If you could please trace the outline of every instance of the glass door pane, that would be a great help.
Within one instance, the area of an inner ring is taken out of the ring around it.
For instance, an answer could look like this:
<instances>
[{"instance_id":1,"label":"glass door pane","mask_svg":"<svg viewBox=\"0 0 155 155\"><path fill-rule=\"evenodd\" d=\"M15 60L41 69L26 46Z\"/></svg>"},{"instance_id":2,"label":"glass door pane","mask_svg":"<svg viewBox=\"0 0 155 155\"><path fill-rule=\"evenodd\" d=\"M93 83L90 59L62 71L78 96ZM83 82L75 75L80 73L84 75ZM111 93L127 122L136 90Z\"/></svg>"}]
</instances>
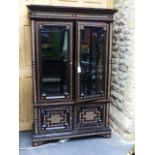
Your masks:
<instances>
[{"instance_id":1,"label":"glass door pane","mask_svg":"<svg viewBox=\"0 0 155 155\"><path fill-rule=\"evenodd\" d=\"M70 98L72 84L71 81L72 81L71 76L72 72L71 71L72 69L70 64L71 60L71 51L72 53L70 46L71 32L70 34L71 29L67 26L52 25L48 25L44 24L46 25L41 26L39 30L40 46L40 55L41 63L40 70L41 74L40 78L41 88L41 93L42 97L45 97L45 99L51 99Z\"/></svg>"},{"instance_id":2,"label":"glass door pane","mask_svg":"<svg viewBox=\"0 0 155 155\"><path fill-rule=\"evenodd\" d=\"M79 23L80 35L79 33L80 40L79 57L78 66L79 78L80 98L83 99L87 99L99 97L103 97L105 94L105 90L106 70L106 49L107 33L106 26L98 26L89 24L89 23L86 25L81 23L80 25Z\"/></svg>"}]
</instances>

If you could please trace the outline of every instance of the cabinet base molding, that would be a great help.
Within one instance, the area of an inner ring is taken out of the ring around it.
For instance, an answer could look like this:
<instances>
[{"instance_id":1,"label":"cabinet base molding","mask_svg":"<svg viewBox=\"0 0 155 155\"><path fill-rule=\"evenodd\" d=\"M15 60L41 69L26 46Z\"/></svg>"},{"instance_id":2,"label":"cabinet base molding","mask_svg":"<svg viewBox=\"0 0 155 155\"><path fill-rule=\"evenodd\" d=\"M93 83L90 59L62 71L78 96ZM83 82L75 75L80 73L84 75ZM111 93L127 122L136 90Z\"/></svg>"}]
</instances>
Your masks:
<instances>
[{"instance_id":1,"label":"cabinet base molding","mask_svg":"<svg viewBox=\"0 0 155 155\"><path fill-rule=\"evenodd\" d=\"M111 129L109 128L106 128L102 129L94 129L87 131L81 131L83 130L76 131L66 132L59 134L61 133L56 133L40 134L35 134L33 137L32 144L35 148L35 146L39 146L43 144L47 143L51 141L66 139L77 138L83 137L94 136L102 136L104 138L110 138L111 136Z\"/></svg>"}]
</instances>

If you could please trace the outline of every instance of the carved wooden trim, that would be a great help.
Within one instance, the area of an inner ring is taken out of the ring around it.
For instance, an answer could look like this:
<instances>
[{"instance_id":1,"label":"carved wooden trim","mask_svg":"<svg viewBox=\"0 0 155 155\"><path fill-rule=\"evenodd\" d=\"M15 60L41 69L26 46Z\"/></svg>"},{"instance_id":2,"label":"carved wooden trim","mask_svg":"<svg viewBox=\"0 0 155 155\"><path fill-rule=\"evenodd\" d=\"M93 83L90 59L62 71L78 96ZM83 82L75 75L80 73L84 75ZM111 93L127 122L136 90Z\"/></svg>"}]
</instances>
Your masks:
<instances>
[{"instance_id":1,"label":"carved wooden trim","mask_svg":"<svg viewBox=\"0 0 155 155\"><path fill-rule=\"evenodd\" d=\"M81 28L82 30L84 26L99 27L104 28L106 31L106 45L108 45L109 35L108 37L109 33L109 24L102 22L92 23L94 22L78 22L76 23L77 29L77 33L76 31L77 37L77 41L76 45L77 49L76 47L77 52L76 57L77 58L76 67L75 69L76 73L77 77L76 75L77 95L77 100L80 104L80 102L91 101L98 99L106 98L107 94L107 84L108 68L108 61L106 61L108 58L108 46L106 46L106 51L105 56L106 54L106 59L104 63L105 63L105 82L104 87L105 85L104 91L105 91L103 96L96 96L92 98L87 99L83 98L80 97L80 75L77 71L77 67L80 66L80 43L81 39L80 41Z\"/></svg>"},{"instance_id":2,"label":"carved wooden trim","mask_svg":"<svg viewBox=\"0 0 155 155\"><path fill-rule=\"evenodd\" d=\"M33 142L47 141L51 140L68 138L80 137L89 136L97 135L101 135L106 138L111 137L111 130L110 128L107 128L103 129L103 131L97 131L96 129L96 132L92 132L82 131L76 134L72 133L73 134L66 135L60 136L62 135L57 135L51 136L53 135L47 135L44 137L39 136L35 136L33 139Z\"/></svg>"},{"instance_id":3,"label":"carved wooden trim","mask_svg":"<svg viewBox=\"0 0 155 155\"><path fill-rule=\"evenodd\" d=\"M110 107L110 102L107 102L106 117L106 127L109 127L109 119Z\"/></svg>"},{"instance_id":4,"label":"carved wooden trim","mask_svg":"<svg viewBox=\"0 0 155 155\"><path fill-rule=\"evenodd\" d=\"M32 13L31 11L30 17L34 19L36 18L37 19L64 19L68 18L66 19L79 20L93 20L97 21L101 20L104 21L108 21L112 22L113 20L113 15L108 15L110 14L104 15L106 14L98 15L100 14L96 15L92 15L84 13L83 14L81 13L82 14L78 13L65 13L49 12L45 11L43 12L37 11L33 11Z\"/></svg>"},{"instance_id":5,"label":"carved wooden trim","mask_svg":"<svg viewBox=\"0 0 155 155\"><path fill-rule=\"evenodd\" d=\"M109 21L107 20L112 21L113 20L113 16L111 15L93 15L81 14L77 14L76 17L78 19L83 19L94 20L98 20L96 21L100 20L104 20L105 22L105 20Z\"/></svg>"},{"instance_id":6,"label":"carved wooden trim","mask_svg":"<svg viewBox=\"0 0 155 155\"><path fill-rule=\"evenodd\" d=\"M71 101L73 97L73 93L72 95L73 89L72 90L73 84L72 78L73 74L73 70L72 66L73 60L73 46L72 44L73 40L72 35L73 37L73 33L72 30L73 32L72 22L61 22L45 21L47 22L43 21L36 21L36 26L35 24L36 28L36 68L37 72L36 70L37 78L37 88L36 86L37 94L38 102L41 103L46 103L44 102L48 103L55 102L60 102L65 100L66 101ZM58 26L68 26L70 31L70 50L69 61L70 65L69 67L70 73L69 77L70 75L70 85L69 83L70 89L70 93L68 98L65 98L65 97L61 99L56 98L54 99L47 99L41 98L41 92L40 87L41 89L40 82L40 74L41 76L40 71L41 67L40 56L39 37L39 28L42 26L47 26L45 25Z\"/></svg>"},{"instance_id":7,"label":"carved wooden trim","mask_svg":"<svg viewBox=\"0 0 155 155\"><path fill-rule=\"evenodd\" d=\"M65 18L71 18L72 16L73 15L69 13L61 14L63 13L58 13L52 12L54 13L47 12L33 11L30 16L32 18L51 18L49 19L54 18L59 19L63 18L67 19Z\"/></svg>"},{"instance_id":8,"label":"carved wooden trim","mask_svg":"<svg viewBox=\"0 0 155 155\"><path fill-rule=\"evenodd\" d=\"M111 91L111 77L112 63L112 42L113 32L113 28L112 24L110 24L109 39L109 56L107 60L109 60L108 65L109 63L108 68L108 80L107 82L108 84L107 83L108 87L107 85L108 89L107 87L108 91L107 97L110 97Z\"/></svg>"},{"instance_id":9,"label":"carved wooden trim","mask_svg":"<svg viewBox=\"0 0 155 155\"><path fill-rule=\"evenodd\" d=\"M33 100L35 105L37 103L36 90L36 67L35 52L35 22L33 19L31 22L31 30L32 36L31 34L32 38L31 36L32 40L32 44L31 47L32 53L31 51L32 59L32 78L33 76L32 81L33 88L32 86L32 88L33 92L32 90L33 94Z\"/></svg>"},{"instance_id":10,"label":"carved wooden trim","mask_svg":"<svg viewBox=\"0 0 155 155\"><path fill-rule=\"evenodd\" d=\"M39 133L38 128L38 117L37 110L38 109L34 108L34 130L35 134L38 134Z\"/></svg>"},{"instance_id":11,"label":"carved wooden trim","mask_svg":"<svg viewBox=\"0 0 155 155\"><path fill-rule=\"evenodd\" d=\"M107 26L106 39L106 52L105 56L106 54L106 59L104 60L105 62L105 95L107 99L108 95L108 86L107 88L108 84L107 86L108 80L108 72L109 74L108 69L108 64L109 66L108 62L109 50L108 52L109 47L108 46L109 38L110 28L109 30L109 25Z\"/></svg>"},{"instance_id":12,"label":"carved wooden trim","mask_svg":"<svg viewBox=\"0 0 155 155\"><path fill-rule=\"evenodd\" d=\"M33 86L32 88L33 92L32 90L33 94L33 104L37 104L37 91L36 76L36 61L35 54L36 56L35 50L36 52L35 45L35 22L33 19L31 22L31 26L32 40L32 44L31 48L32 52L31 51L32 55L32 77L33 75L32 82L32 86ZM34 113L33 115L34 117L34 130L35 134L38 134L38 117L36 108L33 109Z\"/></svg>"},{"instance_id":13,"label":"carved wooden trim","mask_svg":"<svg viewBox=\"0 0 155 155\"><path fill-rule=\"evenodd\" d=\"M101 8L83 7L73 7L69 6L71 7L67 6L68 7L64 6L58 6L42 5L27 5L27 6L31 12L34 11L38 11L45 12L43 11L54 12L64 12L62 13L66 12L73 13L71 12L77 13L81 13L96 14L113 14L118 11L115 9Z\"/></svg>"}]
</instances>

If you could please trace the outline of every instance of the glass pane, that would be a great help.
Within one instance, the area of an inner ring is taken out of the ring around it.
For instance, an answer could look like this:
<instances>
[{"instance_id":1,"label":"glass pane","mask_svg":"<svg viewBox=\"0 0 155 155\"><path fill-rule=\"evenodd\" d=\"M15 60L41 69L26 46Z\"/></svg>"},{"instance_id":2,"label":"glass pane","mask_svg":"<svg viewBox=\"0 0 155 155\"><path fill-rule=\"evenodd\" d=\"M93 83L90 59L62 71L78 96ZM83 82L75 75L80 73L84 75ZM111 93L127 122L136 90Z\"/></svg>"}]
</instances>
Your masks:
<instances>
[{"instance_id":1,"label":"glass pane","mask_svg":"<svg viewBox=\"0 0 155 155\"><path fill-rule=\"evenodd\" d=\"M40 29L41 51L42 67L41 71L42 75L41 82L42 95L46 95L59 96L69 95L69 30L64 26L44 26Z\"/></svg>"},{"instance_id":2,"label":"glass pane","mask_svg":"<svg viewBox=\"0 0 155 155\"><path fill-rule=\"evenodd\" d=\"M102 28L92 27L85 27L85 28L81 30L81 43L80 62L81 69L80 80L80 85L81 97L89 97L94 96L103 95L104 91L104 78L105 73L104 66L105 60L104 62L105 52L105 44L106 32Z\"/></svg>"}]
</instances>

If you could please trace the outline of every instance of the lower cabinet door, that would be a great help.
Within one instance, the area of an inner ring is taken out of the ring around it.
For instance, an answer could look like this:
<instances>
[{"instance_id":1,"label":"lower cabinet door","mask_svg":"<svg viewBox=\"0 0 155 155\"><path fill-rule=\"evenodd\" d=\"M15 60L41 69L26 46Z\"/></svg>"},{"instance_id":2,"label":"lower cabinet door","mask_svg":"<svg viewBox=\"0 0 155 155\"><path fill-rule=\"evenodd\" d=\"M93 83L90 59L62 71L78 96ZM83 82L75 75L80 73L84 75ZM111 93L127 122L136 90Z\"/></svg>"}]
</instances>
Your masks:
<instances>
[{"instance_id":1,"label":"lower cabinet door","mask_svg":"<svg viewBox=\"0 0 155 155\"><path fill-rule=\"evenodd\" d=\"M75 115L75 124L76 124L75 128L77 129L92 128L105 127L106 125L106 113L105 108L106 110L106 104L87 104L83 105L79 105L75 107L76 110Z\"/></svg>"},{"instance_id":2,"label":"lower cabinet door","mask_svg":"<svg viewBox=\"0 0 155 155\"><path fill-rule=\"evenodd\" d=\"M39 133L56 132L61 132L65 131L72 130L72 107L70 106L57 106L59 107L51 106L48 106L44 107L40 107L38 110L39 119L38 122L39 129Z\"/></svg>"}]
</instances>

